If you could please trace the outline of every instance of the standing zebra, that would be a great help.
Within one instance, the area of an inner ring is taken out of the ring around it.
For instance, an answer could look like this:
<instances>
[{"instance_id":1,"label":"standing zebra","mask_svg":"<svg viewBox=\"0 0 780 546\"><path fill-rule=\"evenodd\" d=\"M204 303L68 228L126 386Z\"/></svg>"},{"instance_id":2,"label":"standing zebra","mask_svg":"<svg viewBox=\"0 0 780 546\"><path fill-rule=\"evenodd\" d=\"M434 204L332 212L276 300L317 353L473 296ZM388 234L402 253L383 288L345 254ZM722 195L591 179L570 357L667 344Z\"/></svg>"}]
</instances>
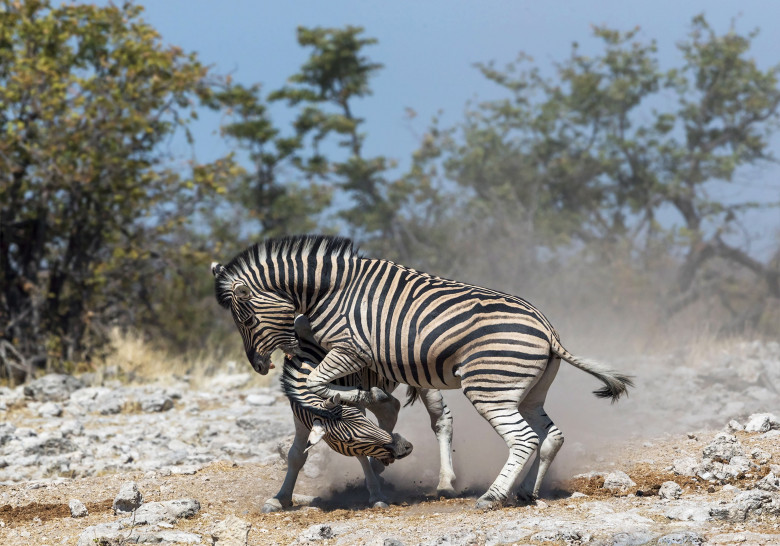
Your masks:
<instances>
[{"instance_id":1,"label":"standing zebra","mask_svg":"<svg viewBox=\"0 0 780 546\"><path fill-rule=\"evenodd\" d=\"M543 410L546 394L562 359L601 380L605 386L593 392L596 396L616 400L632 385L630 379L595 362L575 357L562 346L556 331L540 311L519 297L422 273L389 261L363 258L346 238L319 236L300 236L266 240L243 251L216 275L215 285L218 302L231 310L242 337L249 362L260 374L268 372L271 352L278 348L291 355L298 350L293 321L298 314L308 317L316 342L329 351L307 380L308 388L325 399L339 394L345 403L365 404L377 401L376 392L328 385L336 379L368 368L396 382L429 389L460 389L508 445L509 455L499 475L476 505L480 508L494 507L504 501L526 462L537 449L538 469L523 485L522 497L535 498L548 467L563 443L563 436Z\"/></svg>"}]
</instances>

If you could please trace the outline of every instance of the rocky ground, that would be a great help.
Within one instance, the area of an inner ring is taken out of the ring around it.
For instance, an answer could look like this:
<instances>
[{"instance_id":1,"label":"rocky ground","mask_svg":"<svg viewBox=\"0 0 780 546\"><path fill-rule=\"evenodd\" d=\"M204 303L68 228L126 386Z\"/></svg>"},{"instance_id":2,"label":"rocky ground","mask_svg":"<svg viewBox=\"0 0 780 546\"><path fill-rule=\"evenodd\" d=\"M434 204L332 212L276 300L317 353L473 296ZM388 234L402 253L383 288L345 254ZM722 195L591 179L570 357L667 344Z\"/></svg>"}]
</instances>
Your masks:
<instances>
[{"instance_id":1,"label":"rocky ground","mask_svg":"<svg viewBox=\"0 0 780 546\"><path fill-rule=\"evenodd\" d=\"M588 391L598 386L578 372L562 374L554 386L548 406L567 439L542 500L531 506L510 506L487 513L473 509L475 499L499 469L506 450L453 392L448 398L455 413L455 463L462 492L457 499L443 500L430 495L436 484L435 444L422 409L404 410L398 429L415 443L415 452L385 472L390 509L368 510L357 463L317 445L298 483L295 509L280 514L261 514L262 502L276 492L284 476L286 451L293 428L288 404L276 386L262 387L240 366L194 387L186 377L163 384L128 385L95 377L45 376L25 386L0 391L0 544L121 544L132 543L207 544L287 544L319 541L330 544L512 544L516 543L615 544L780 544L780 418L780 344L746 342L696 360L674 355L633 360L626 368L637 376L637 390L616 406L596 402L591 410Z\"/></svg>"}]
</instances>

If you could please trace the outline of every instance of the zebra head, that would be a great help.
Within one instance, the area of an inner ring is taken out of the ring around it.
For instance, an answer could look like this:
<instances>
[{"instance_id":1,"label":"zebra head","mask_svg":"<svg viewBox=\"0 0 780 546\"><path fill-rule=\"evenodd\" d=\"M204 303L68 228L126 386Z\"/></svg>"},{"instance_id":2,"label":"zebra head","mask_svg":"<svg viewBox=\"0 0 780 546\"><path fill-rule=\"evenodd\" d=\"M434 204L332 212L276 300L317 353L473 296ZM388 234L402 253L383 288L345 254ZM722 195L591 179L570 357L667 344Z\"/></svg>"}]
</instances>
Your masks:
<instances>
[{"instance_id":1,"label":"zebra head","mask_svg":"<svg viewBox=\"0 0 780 546\"><path fill-rule=\"evenodd\" d=\"M222 306L231 310L232 316L242 338L247 357L254 370L264 376L274 367L271 361L271 353L278 348L288 355L298 353L298 342L294 332L295 307L293 303L279 294L266 290L256 283L256 273L252 272L245 263L239 262L225 267L217 263L213 263L211 269L215 279L215 287L217 299Z\"/></svg>"}]
</instances>

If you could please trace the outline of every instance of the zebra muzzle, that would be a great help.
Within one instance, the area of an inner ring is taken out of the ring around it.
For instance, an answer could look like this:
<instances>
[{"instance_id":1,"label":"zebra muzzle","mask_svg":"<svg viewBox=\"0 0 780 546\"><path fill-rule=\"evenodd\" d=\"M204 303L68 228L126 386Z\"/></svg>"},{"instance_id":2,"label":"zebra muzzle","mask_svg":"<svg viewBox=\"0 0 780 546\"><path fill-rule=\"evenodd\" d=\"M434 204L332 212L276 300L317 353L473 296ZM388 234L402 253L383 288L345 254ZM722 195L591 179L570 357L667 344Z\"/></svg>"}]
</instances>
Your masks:
<instances>
[{"instance_id":1,"label":"zebra muzzle","mask_svg":"<svg viewBox=\"0 0 780 546\"><path fill-rule=\"evenodd\" d=\"M397 433L392 434L393 439L392 443L385 446L392 454L394 460L401 459L411 454L413 447L410 442Z\"/></svg>"},{"instance_id":2,"label":"zebra muzzle","mask_svg":"<svg viewBox=\"0 0 780 546\"><path fill-rule=\"evenodd\" d=\"M255 371L262 375L266 375L270 369L274 369L275 367L271 361L270 353L264 355L254 351L250 360L252 366Z\"/></svg>"}]
</instances>

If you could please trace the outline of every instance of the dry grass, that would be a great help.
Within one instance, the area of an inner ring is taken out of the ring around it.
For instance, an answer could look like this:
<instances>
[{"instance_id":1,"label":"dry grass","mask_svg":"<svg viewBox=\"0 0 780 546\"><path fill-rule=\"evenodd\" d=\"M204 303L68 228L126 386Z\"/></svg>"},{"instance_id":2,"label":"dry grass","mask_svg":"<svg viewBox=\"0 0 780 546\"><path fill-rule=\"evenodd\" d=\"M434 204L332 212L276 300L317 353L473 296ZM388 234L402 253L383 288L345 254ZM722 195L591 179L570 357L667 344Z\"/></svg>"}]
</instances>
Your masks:
<instances>
[{"instance_id":1,"label":"dry grass","mask_svg":"<svg viewBox=\"0 0 780 546\"><path fill-rule=\"evenodd\" d=\"M95 382L100 383L107 379L118 379L125 382L167 382L184 379L194 387L199 387L208 382L209 378L219 373L245 373L252 372L251 386L267 386L271 381L271 376L261 376L253 372L247 361L237 335L235 340L219 341L215 339L206 339L201 346L182 353L175 352L147 339L136 331L114 328L110 333L110 351L96 369ZM280 369L280 363L276 357L275 362Z\"/></svg>"}]
</instances>

